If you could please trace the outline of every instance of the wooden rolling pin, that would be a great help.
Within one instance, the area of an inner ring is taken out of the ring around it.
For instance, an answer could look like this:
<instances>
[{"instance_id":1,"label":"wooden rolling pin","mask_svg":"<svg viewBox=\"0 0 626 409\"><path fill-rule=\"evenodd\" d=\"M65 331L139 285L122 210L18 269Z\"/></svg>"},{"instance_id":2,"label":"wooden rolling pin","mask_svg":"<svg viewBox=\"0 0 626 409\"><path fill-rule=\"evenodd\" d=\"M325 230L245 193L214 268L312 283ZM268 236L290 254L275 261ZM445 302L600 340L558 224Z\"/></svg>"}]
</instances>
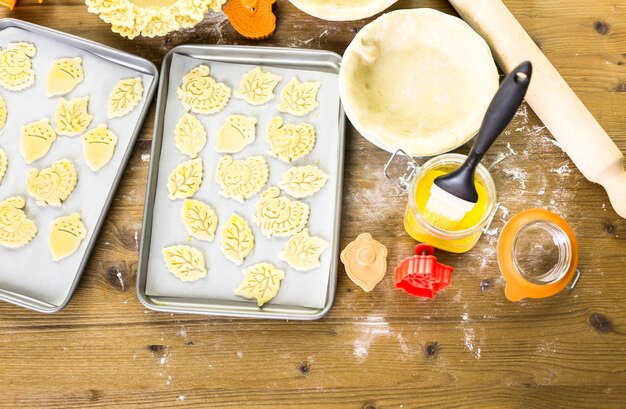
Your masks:
<instances>
[{"instance_id":1,"label":"wooden rolling pin","mask_svg":"<svg viewBox=\"0 0 626 409\"><path fill-rule=\"evenodd\" d=\"M485 39L491 48L497 62L507 74L522 61L529 60L533 63L533 76L526 97L527 102L578 168L587 179L603 186L607 192L612 206L622 218L626 218L626 174L623 154L568 85L507 8L500 0L448 0L466 22Z\"/></svg>"}]
</instances>

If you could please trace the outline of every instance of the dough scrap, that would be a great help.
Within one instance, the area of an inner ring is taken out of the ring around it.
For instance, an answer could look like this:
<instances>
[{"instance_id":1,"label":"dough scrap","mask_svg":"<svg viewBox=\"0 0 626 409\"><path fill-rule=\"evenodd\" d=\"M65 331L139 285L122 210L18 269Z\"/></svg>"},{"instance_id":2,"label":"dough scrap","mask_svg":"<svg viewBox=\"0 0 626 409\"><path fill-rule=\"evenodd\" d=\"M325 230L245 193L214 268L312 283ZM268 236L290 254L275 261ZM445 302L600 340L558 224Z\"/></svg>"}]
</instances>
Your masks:
<instances>
[{"instance_id":1,"label":"dough scrap","mask_svg":"<svg viewBox=\"0 0 626 409\"><path fill-rule=\"evenodd\" d=\"M46 155L57 137L56 133L52 127L48 118L43 118L41 120L29 123L21 128L20 147L20 152L28 165Z\"/></svg>"},{"instance_id":2,"label":"dough scrap","mask_svg":"<svg viewBox=\"0 0 626 409\"><path fill-rule=\"evenodd\" d=\"M208 241L210 242L214 240L218 222L218 216L214 209L213 209L207 204L198 200L190 199L185 199L183 206L182 215L183 223L190 235L200 240Z\"/></svg>"},{"instance_id":3,"label":"dough scrap","mask_svg":"<svg viewBox=\"0 0 626 409\"><path fill-rule=\"evenodd\" d=\"M177 90L177 94L183 105L185 110L200 114L213 114L222 110L227 104L230 98L231 93L231 89L223 83L219 83L210 76L210 67L203 64L194 68L184 75L182 85Z\"/></svg>"},{"instance_id":4,"label":"dough scrap","mask_svg":"<svg viewBox=\"0 0 626 409\"><path fill-rule=\"evenodd\" d=\"M256 298L258 306L262 306L276 296L280 288L281 281L285 276L284 272L277 269L274 265L267 263L260 263L244 269L245 279L233 293L248 299Z\"/></svg>"},{"instance_id":5,"label":"dough scrap","mask_svg":"<svg viewBox=\"0 0 626 409\"><path fill-rule=\"evenodd\" d=\"M34 221L28 219L23 209L26 204L25 200L21 197L15 196L6 199L0 202L0 245L9 248L19 248L30 242L34 238L38 231Z\"/></svg>"},{"instance_id":6,"label":"dough scrap","mask_svg":"<svg viewBox=\"0 0 626 409\"><path fill-rule=\"evenodd\" d=\"M120 80L116 85L109 96L108 105L108 111L107 115L109 119L112 119L125 116L126 115L133 111L143 98L143 81L141 77L134 77Z\"/></svg>"},{"instance_id":7,"label":"dough scrap","mask_svg":"<svg viewBox=\"0 0 626 409\"><path fill-rule=\"evenodd\" d=\"M4 150L0 148L0 183L2 182L8 166L8 158L5 151Z\"/></svg>"},{"instance_id":8,"label":"dough scrap","mask_svg":"<svg viewBox=\"0 0 626 409\"><path fill-rule=\"evenodd\" d=\"M51 224L51 230L48 239L48 245L54 261L58 261L75 253L86 236L87 232L78 212L71 215L55 219Z\"/></svg>"},{"instance_id":9,"label":"dough scrap","mask_svg":"<svg viewBox=\"0 0 626 409\"><path fill-rule=\"evenodd\" d=\"M60 99L55 116L56 124L56 131L58 135L75 136L87 130L93 118L88 112L89 96L79 98L75 98L69 101L63 98Z\"/></svg>"},{"instance_id":10,"label":"dough scrap","mask_svg":"<svg viewBox=\"0 0 626 409\"><path fill-rule=\"evenodd\" d=\"M282 237L290 236L299 232L305 227L308 221L309 213L309 206L305 203L298 201L293 201L287 198L280 196L280 189L273 185L264 191L261 198L256 205L256 210L255 223L260 226L264 235L269 239L273 236Z\"/></svg>"},{"instance_id":11,"label":"dough scrap","mask_svg":"<svg viewBox=\"0 0 626 409\"><path fill-rule=\"evenodd\" d=\"M53 61L52 66L47 79L47 96L50 97L64 95L70 92L80 83L84 80L84 74L81 57L75 57L73 58L63 58Z\"/></svg>"},{"instance_id":12,"label":"dough scrap","mask_svg":"<svg viewBox=\"0 0 626 409\"><path fill-rule=\"evenodd\" d=\"M165 264L170 272L184 282L193 282L199 280L207 275L207 271L204 257L200 250L188 245L174 245L162 249Z\"/></svg>"},{"instance_id":13,"label":"dough scrap","mask_svg":"<svg viewBox=\"0 0 626 409\"><path fill-rule=\"evenodd\" d=\"M181 198L187 198L193 196L199 189L201 185L203 177L203 164L201 158L196 158L180 163L170 174L168 178L167 185L169 192L169 198L173 200Z\"/></svg>"},{"instance_id":14,"label":"dough scrap","mask_svg":"<svg viewBox=\"0 0 626 409\"><path fill-rule=\"evenodd\" d=\"M229 155L225 155L220 160L217 166L215 177L216 182L220 185L221 189L219 194L227 198L232 198L241 203L261 191L268 181L269 175L269 168L266 160L261 156L253 156L243 160L235 160Z\"/></svg>"},{"instance_id":15,"label":"dough scrap","mask_svg":"<svg viewBox=\"0 0 626 409\"><path fill-rule=\"evenodd\" d=\"M237 265L241 265L245 259L254 248L255 245L253 232L245 219L236 214L232 214L221 231L221 250L225 257Z\"/></svg>"},{"instance_id":16,"label":"dough scrap","mask_svg":"<svg viewBox=\"0 0 626 409\"><path fill-rule=\"evenodd\" d=\"M81 139L83 147L83 153L86 162L90 169L95 172L97 171L105 165L112 159L118 139L116 135L110 130L108 128L106 124L102 124L86 133Z\"/></svg>"},{"instance_id":17,"label":"dough scrap","mask_svg":"<svg viewBox=\"0 0 626 409\"><path fill-rule=\"evenodd\" d=\"M328 175L316 166L312 165L293 167L289 169L282 175L282 179L278 184L279 187L293 197L297 199L308 197L314 194L323 188L328 179Z\"/></svg>"},{"instance_id":18,"label":"dough scrap","mask_svg":"<svg viewBox=\"0 0 626 409\"><path fill-rule=\"evenodd\" d=\"M32 63L31 58L36 55L37 50L34 44L23 42L9 43L6 48L0 50L0 85L10 91L20 91L29 87L35 83L35 72L32 68Z\"/></svg>"},{"instance_id":19,"label":"dough scrap","mask_svg":"<svg viewBox=\"0 0 626 409\"><path fill-rule=\"evenodd\" d=\"M50 205L55 206L60 206L69 196L75 188L78 180L78 176L75 168L71 162L65 158L54 163L50 167L39 171L33 168L28 171L26 184L27 192L37 200L37 205L44 206Z\"/></svg>"},{"instance_id":20,"label":"dough scrap","mask_svg":"<svg viewBox=\"0 0 626 409\"><path fill-rule=\"evenodd\" d=\"M256 135L256 129L257 119L253 117L249 117L241 115L231 115L226 118L226 122L222 126L218 132L216 146L215 150L220 153L236 153L241 151L248 145L254 142Z\"/></svg>"},{"instance_id":21,"label":"dough scrap","mask_svg":"<svg viewBox=\"0 0 626 409\"><path fill-rule=\"evenodd\" d=\"M317 101L317 94L321 84L319 81L309 81L302 83L295 77L285 86L281 94L281 101L278 107L279 111L288 113L295 116L303 116L308 114L320 105Z\"/></svg>"},{"instance_id":22,"label":"dough scrap","mask_svg":"<svg viewBox=\"0 0 626 409\"><path fill-rule=\"evenodd\" d=\"M234 92L235 97L242 99L253 105L262 105L270 101L275 98L274 90L278 84L282 80L282 76L276 75L268 71L263 72L261 67L256 67L245 74L240 81L239 88Z\"/></svg>"},{"instance_id":23,"label":"dough scrap","mask_svg":"<svg viewBox=\"0 0 626 409\"><path fill-rule=\"evenodd\" d=\"M6 102L4 98L0 96L0 129L2 129L5 127L8 114L8 111Z\"/></svg>"},{"instance_id":24,"label":"dough scrap","mask_svg":"<svg viewBox=\"0 0 626 409\"><path fill-rule=\"evenodd\" d=\"M207 140L207 134L205 129L200 120L188 113L185 113L178 123L175 129L175 143L178 149L183 153L191 157L192 159L197 157L206 144Z\"/></svg>"},{"instance_id":25,"label":"dough scrap","mask_svg":"<svg viewBox=\"0 0 626 409\"><path fill-rule=\"evenodd\" d=\"M318 237L311 236L307 227L300 232L290 237L283 251L277 255L279 259L287 262L293 268L297 270L304 271L310 270L320 266L320 257L323 251L330 246L328 242Z\"/></svg>"},{"instance_id":26,"label":"dough scrap","mask_svg":"<svg viewBox=\"0 0 626 409\"><path fill-rule=\"evenodd\" d=\"M273 157L277 157L287 163L302 158L311 152L315 145L316 141L316 132L313 126L305 123L295 124L287 124L283 126L284 120L279 117L274 117L271 121L267 132L266 139L270 146L269 154Z\"/></svg>"}]
</instances>

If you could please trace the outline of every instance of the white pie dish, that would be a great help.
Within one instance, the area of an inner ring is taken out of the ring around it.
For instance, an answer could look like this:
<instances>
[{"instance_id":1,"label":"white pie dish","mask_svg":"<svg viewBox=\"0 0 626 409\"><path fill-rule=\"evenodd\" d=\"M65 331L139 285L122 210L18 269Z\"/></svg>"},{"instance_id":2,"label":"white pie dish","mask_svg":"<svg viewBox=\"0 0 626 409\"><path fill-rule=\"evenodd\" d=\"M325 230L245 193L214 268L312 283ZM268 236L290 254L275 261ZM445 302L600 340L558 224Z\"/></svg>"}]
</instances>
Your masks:
<instances>
[{"instance_id":1,"label":"white pie dish","mask_svg":"<svg viewBox=\"0 0 626 409\"><path fill-rule=\"evenodd\" d=\"M374 15L384 10L399 0L290 0L296 7L308 14L321 19L332 21L351 21L363 19Z\"/></svg>"}]
</instances>

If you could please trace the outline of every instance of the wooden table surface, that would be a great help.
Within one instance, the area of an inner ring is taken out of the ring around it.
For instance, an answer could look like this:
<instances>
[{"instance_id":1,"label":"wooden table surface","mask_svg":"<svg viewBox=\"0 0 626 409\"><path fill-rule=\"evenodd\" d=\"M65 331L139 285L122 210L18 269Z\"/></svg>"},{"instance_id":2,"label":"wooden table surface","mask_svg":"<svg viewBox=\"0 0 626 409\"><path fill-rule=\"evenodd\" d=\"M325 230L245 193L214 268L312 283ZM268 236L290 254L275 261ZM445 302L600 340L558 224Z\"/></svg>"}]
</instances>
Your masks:
<instances>
[{"instance_id":1,"label":"wooden table surface","mask_svg":"<svg viewBox=\"0 0 626 409\"><path fill-rule=\"evenodd\" d=\"M603 189L586 181L528 107L524 106L485 160L495 179L501 202L513 213L535 206L558 212L570 222L579 240L581 280L574 291L540 301L507 302L495 257L496 229L483 237L475 249L467 255L438 254L440 260L456 267L452 285L433 300L415 299L394 288L390 273L371 294L362 292L340 268L335 306L324 320L309 322L229 319L152 312L140 305L135 293L137 259L154 112L148 118L90 262L71 304L61 313L47 316L0 302L0 406L10 408L116 406L154 408L182 406L271 408L280 406L337 408L468 407L555 408L624 407L626 400L626 222L611 209ZM626 2L613 0L504 1L624 152L626 149ZM406 197L385 179L381 170L388 156L348 128L341 248L361 232L370 232L389 249L389 268L412 253L414 244L401 227ZM237 35L222 14L210 14L197 28L174 33L164 38L127 40L115 34L79 0L47 0L40 6L33 0L21 0L14 12L0 11L0 15L18 18L94 40L148 58L159 66L163 55L175 45L190 43L221 44L251 44ZM338 23L321 21L303 14L286 0L278 0L278 27L275 37L259 44L324 49L342 53L353 36L367 21ZM393 8L427 7L455 13L444 0L401 0Z\"/></svg>"}]
</instances>

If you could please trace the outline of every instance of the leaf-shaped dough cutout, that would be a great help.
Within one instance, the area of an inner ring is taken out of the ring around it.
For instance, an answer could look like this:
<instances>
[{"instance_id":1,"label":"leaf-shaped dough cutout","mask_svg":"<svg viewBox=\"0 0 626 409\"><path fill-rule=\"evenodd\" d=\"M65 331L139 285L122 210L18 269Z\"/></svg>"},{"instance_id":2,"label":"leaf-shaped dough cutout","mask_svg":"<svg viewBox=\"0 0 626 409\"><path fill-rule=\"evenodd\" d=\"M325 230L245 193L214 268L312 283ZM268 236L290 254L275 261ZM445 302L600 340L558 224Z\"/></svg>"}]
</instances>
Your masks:
<instances>
[{"instance_id":1,"label":"leaf-shaped dough cutout","mask_svg":"<svg viewBox=\"0 0 626 409\"><path fill-rule=\"evenodd\" d=\"M316 193L324 186L328 179L328 175L317 167L313 165L309 165L305 166L293 167L289 169L282 175L282 179L278 186L283 190L293 197L298 199L310 196Z\"/></svg>"},{"instance_id":2,"label":"leaf-shaped dough cutout","mask_svg":"<svg viewBox=\"0 0 626 409\"><path fill-rule=\"evenodd\" d=\"M223 83L219 83L209 75L210 71L209 66L203 64L196 67L189 71L183 78L182 86L177 89L177 94L183 105L185 110L200 114L212 114L221 111L227 104L230 98L231 93L231 89Z\"/></svg>"},{"instance_id":3,"label":"leaf-shaped dough cutout","mask_svg":"<svg viewBox=\"0 0 626 409\"><path fill-rule=\"evenodd\" d=\"M108 118L111 119L124 116L130 113L139 103L143 97L143 81L141 77L123 79L118 82L109 96L108 107Z\"/></svg>"},{"instance_id":4,"label":"leaf-shaped dough cutout","mask_svg":"<svg viewBox=\"0 0 626 409\"><path fill-rule=\"evenodd\" d=\"M79 98L75 98L69 101L63 98L60 99L55 116L56 124L56 131L58 135L75 136L83 132L87 129L93 118L88 112L89 96Z\"/></svg>"},{"instance_id":5,"label":"leaf-shaped dough cutout","mask_svg":"<svg viewBox=\"0 0 626 409\"><path fill-rule=\"evenodd\" d=\"M175 143L177 147L182 153L187 155L192 158L196 158L207 142L207 134L205 129L201 122L195 117L189 113L185 113L178 123L175 129Z\"/></svg>"},{"instance_id":6,"label":"leaf-shaped dough cutout","mask_svg":"<svg viewBox=\"0 0 626 409\"><path fill-rule=\"evenodd\" d=\"M310 236L309 231L306 227L300 232L290 237L286 244L284 251L278 254L278 258L285 261L293 268L302 271L306 271L320 266L319 259L322 253L330 244L319 237Z\"/></svg>"},{"instance_id":7,"label":"leaf-shaped dough cutout","mask_svg":"<svg viewBox=\"0 0 626 409\"><path fill-rule=\"evenodd\" d=\"M232 214L221 231L221 250L225 257L236 264L241 265L245 259L254 248L255 245L253 233L246 220L236 214Z\"/></svg>"},{"instance_id":8,"label":"leaf-shaped dough cutout","mask_svg":"<svg viewBox=\"0 0 626 409\"><path fill-rule=\"evenodd\" d=\"M279 111L287 113L296 116L300 116L307 115L317 107L319 106L317 99L317 94L321 84L319 81L301 83L295 76L285 87L281 94L281 101L278 107Z\"/></svg>"},{"instance_id":9,"label":"leaf-shaped dough cutout","mask_svg":"<svg viewBox=\"0 0 626 409\"><path fill-rule=\"evenodd\" d=\"M268 263L260 263L244 269L245 279L234 292L234 294L250 299L256 298L258 305L262 306L276 296L280 288L281 281L285 276L283 271L279 270L274 266Z\"/></svg>"},{"instance_id":10,"label":"leaf-shaped dough cutout","mask_svg":"<svg viewBox=\"0 0 626 409\"><path fill-rule=\"evenodd\" d=\"M169 192L169 198L173 200L181 198L187 198L193 196L200 187L203 179L203 164L200 158L188 160L178 165L170 174L168 178L167 184Z\"/></svg>"},{"instance_id":11,"label":"leaf-shaped dough cutout","mask_svg":"<svg viewBox=\"0 0 626 409\"><path fill-rule=\"evenodd\" d=\"M190 199L185 199L183 206L182 215L183 222L190 235L200 240L213 241L215 237L215 233L218 222L218 218L217 214L209 205L198 200Z\"/></svg>"},{"instance_id":12,"label":"leaf-shaped dough cutout","mask_svg":"<svg viewBox=\"0 0 626 409\"><path fill-rule=\"evenodd\" d=\"M73 58L63 58L53 61L52 66L47 79L47 96L50 97L64 95L70 92L80 83L84 80L84 74L81 57L75 57Z\"/></svg>"},{"instance_id":13,"label":"leaf-shaped dough cutout","mask_svg":"<svg viewBox=\"0 0 626 409\"><path fill-rule=\"evenodd\" d=\"M249 117L241 115L232 115L227 117L225 123L218 132L217 141L215 150L220 153L236 153L241 151L248 145L254 142L256 135L256 127L257 119L253 117Z\"/></svg>"},{"instance_id":14,"label":"leaf-shaped dough cutout","mask_svg":"<svg viewBox=\"0 0 626 409\"><path fill-rule=\"evenodd\" d=\"M199 280L207 275L207 271L203 254L197 249L191 246L183 245L175 245L162 249L162 252L166 266L173 275L185 282L193 282Z\"/></svg>"},{"instance_id":15,"label":"leaf-shaped dough cutout","mask_svg":"<svg viewBox=\"0 0 626 409\"><path fill-rule=\"evenodd\" d=\"M0 96L0 129L3 129L6 124L7 117L8 115L8 111L5 99L4 98Z\"/></svg>"},{"instance_id":16,"label":"leaf-shaped dough cutout","mask_svg":"<svg viewBox=\"0 0 626 409\"><path fill-rule=\"evenodd\" d=\"M256 67L245 74L240 81L239 88L235 91L234 95L238 98L244 99L249 103L253 105L261 105L270 101L275 98L274 90L279 82L282 80L282 77L274 74L268 71L263 72L261 67Z\"/></svg>"},{"instance_id":17,"label":"leaf-shaped dough cutout","mask_svg":"<svg viewBox=\"0 0 626 409\"><path fill-rule=\"evenodd\" d=\"M295 124L287 124L283 126L284 120L279 117L274 117L270 123L266 139L270 146L269 154L273 157L277 157L287 163L302 158L311 152L315 145L316 141L316 132L313 126L305 123Z\"/></svg>"},{"instance_id":18,"label":"leaf-shaped dough cutout","mask_svg":"<svg viewBox=\"0 0 626 409\"><path fill-rule=\"evenodd\" d=\"M54 261L58 261L75 253L86 236L87 232L78 212L73 214L55 219L51 224L51 230L48 239L48 245Z\"/></svg>"},{"instance_id":19,"label":"leaf-shaped dough cutout","mask_svg":"<svg viewBox=\"0 0 626 409\"><path fill-rule=\"evenodd\" d=\"M22 42L16 43L9 43L6 48L0 51L0 85L10 91L19 91L27 88L31 86L35 83L35 72L32 68L32 63L31 58L35 56L36 52L36 48L34 44Z\"/></svg>"},{"instance_id":20,"label":"leaf-shaped dough cutout","mask_svg":"<svg viewBox=\"0 0 626 409\"><path fill-rule=\"evenodd\" d=\"M264 235L268 238L275 236L283 237L290 236L299 232L305 227L308 221L309 211L309 206L303 202L291 200L280 196L280 190L273 185L263 192L261 199L256 203L256 212L255 221L261 228Z\"/></svg>"},{"instance_id":21,"label":"leaf-shaped dough cutout","mask_svg":"<svg viewBox=\"0 0 626 409\"><path fill-rule=\"evenodd\" d=\"M0 183L2 182L8 166L8 158L5 151L4 150L0 148Z\"/></svg>"},{"instance_id":22,"label":"leaf-shaped dough cutout","mask_svg":"<svg viewBox=\"0 0 626 409\"><path fill-rule=\"evenodd\" d=\"M112 159L118 139L116 135L111 131L108 128L106 124L102 124L86 133L81 139L83 146L83 153L87 164L92 171L96 172L105 165Z\"/></svg>"},{"instance_id":23,"label":"leaf-shaped dough cutout","mask_svg":"<svg viewBox=\"0 0 626 409\"><path fill-rule=\"evenodd\" d=\"M26 203L22 197L17 196L6 199L0 202L0 245L9 248L18 248L23 246L32 240L38 232L36 225L32 220L28 219L23 209Z\"/></svg>"},{"instance_id":24,"label":"leaf-shaped dough cutout","mask_svg":"<svg viewBox=\"0 0 626 409\"><path fill-rule=\"evenodd\" d=\"M68 159L63 159L56 162L51 166L40 171L36 169L30 169L27 174L26 186L28 194L32 196L37 200L37 204L41 206L53 205L54 206L60 206L64 200L66 200L73 191L77 183L78 177L76 169Z\"/></svg>"},{"instance_id":25,"label":"leaf-shaped dough cutout","mask_svg":"<svg viewBox=\"0 0 626 409\"><path fill-rule=\"evenodd\" d=\"M262 190L269 178L269 168L266 160L261 156L256 156L250 157L244 160L234 160L230 155L225 155L220 160L217 166L215 177L216 182L220 185L221 189L219 194L225 197L234 199L242 203Z\"/></svg>"},{"instance_id":26,"label":"leaf-shaped dough cutout","mask_svg":"<svg viewBox=\"0 0 626 409\"><path fill-rule=\"evenodd\" d=\"M24 158L26 163L29 164L41 158L47 154L57 137L56 133L50 124L49 119L45 118L41 120L29 123L21 128L20 147L20 153Z\"/></svg>"}]
</instances>

